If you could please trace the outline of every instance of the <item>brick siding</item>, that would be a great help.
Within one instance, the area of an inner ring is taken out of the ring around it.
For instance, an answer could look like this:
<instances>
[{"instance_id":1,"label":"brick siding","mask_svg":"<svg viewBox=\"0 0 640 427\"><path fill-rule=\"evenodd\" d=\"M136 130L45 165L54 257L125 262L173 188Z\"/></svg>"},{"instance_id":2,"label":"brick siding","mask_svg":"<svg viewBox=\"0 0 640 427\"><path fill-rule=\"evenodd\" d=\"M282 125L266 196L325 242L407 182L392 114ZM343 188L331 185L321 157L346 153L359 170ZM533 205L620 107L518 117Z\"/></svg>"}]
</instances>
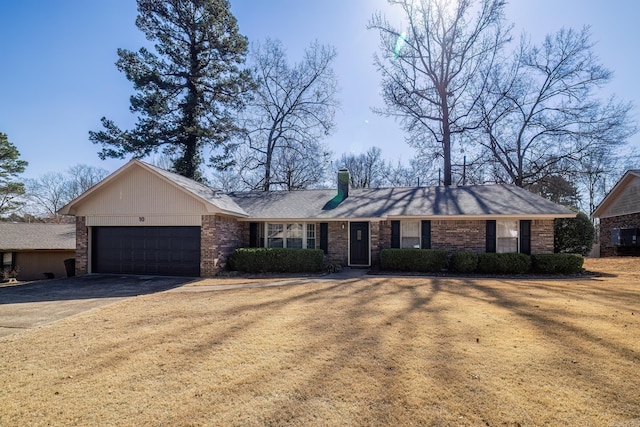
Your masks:
<instances>
[{"instance_id":1,"label":"brick siding","mask_svg":"<svg viewBox=\"0 0 640 427\"><path fill-rule=\"evenodd\" d=\"M601 218L600 223L600 257L621 256L640 256L640 247L617 247L611 244L611 230L615 228L640 228L640 213L630 214L605 218Z\"/></svg>"},{"instance_id":2,"label":"brick siding","mask_svg":"<svg viewBox=\"0 0 640 427\"><path fill-rule=\"evenodd\" d=\"M554 253L554 222L553 218L548 220L533 220L531 224L531 253L535 254Z\"/></svg>"},{"instance_id":3,"label":"brick siding","mask_svg":"<svg viewBox=\"0 0 640 427\"><path fill-rule=\"evenodd\" d=\"M461 251L470 251L483 254L486 250L486 220L431 220L431 248L436 249L442 249L450 252ZM532 253L553 253L554 239L554 220L532 220L532 226L531 247ZM391 221L380 222L380 238L378 244L379 249L391 248Z\"/></svg>"},{"instance_id":4,"label":"brick siding","mask_svg":"<svg viewBox=\"0 0 640 427\"><path fill-rule=\"evenodd\" d=\"M348 263L348 233L349 229L347 221L340 221L336 222L328 222L328 253L326 257L329 262L346 266ZM344 230L342 227L344 223Z\"/></svg>"},{"instance_id":5,"label":"brick siding","mask_svg":"<svg viewBox=\"0 0 640 427\"><path fill-rule=\"evenodd\" d=\"M478 253L484 253L486 246L486 221L482 220L431 220L431 247L434 249L443 249L449 252L464 251L470 251Z\"/></svg>"},{"instance_id":6,"label":"brick siding","mask_svg":"<svg viewBox=\"0 0 640 427\"><path fill-rule=\"evenodd\" d=\"M88 273L89 250L88 229L86 226L86 217L82 216L78 216L75 218L76 238L75 272L76 275L82 275Z\"/></svg>"},{"instance_id":7,"label":"brick siding","mask_svg":"<svg viewBox=\"0 0 640 427\"><path fill-rule=\"evenodd\" d=\"M218 215L206 215L202 217L201 238L201 277L211 277L216 275L220 270L225 268L227 260L234 250L243 245L243 232L244 226L235 219Z\"/></svg>"}]
</instances>

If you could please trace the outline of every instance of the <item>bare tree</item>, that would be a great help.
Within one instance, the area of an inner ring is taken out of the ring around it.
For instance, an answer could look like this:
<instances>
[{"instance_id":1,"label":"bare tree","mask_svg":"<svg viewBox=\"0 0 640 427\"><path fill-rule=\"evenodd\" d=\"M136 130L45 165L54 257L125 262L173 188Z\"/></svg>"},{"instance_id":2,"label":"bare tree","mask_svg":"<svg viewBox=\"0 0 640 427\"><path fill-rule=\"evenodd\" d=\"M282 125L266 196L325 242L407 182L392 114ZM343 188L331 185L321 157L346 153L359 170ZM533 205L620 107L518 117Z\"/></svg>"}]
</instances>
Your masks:
<instances>
[{"instance_id":1,"label":"bare tree","mask_svg":"<svg viewBox=\"0 0 640 427\"><path fill-rule=\"evenodd\" d=\"M69 179L63 173L55 172L50 172L44 174L38 178L26 180L26 195L29 201L28 205L26 209L33 214L55 222L59 222L63 219L56 212L72 199L70 190Z\"/></svg>"},{"instance_id":2,"label":"bare tree","mask_svg":"<svg viewBox=\"0 0 640 427\"><path fill-rule=\"evenodd\" d=\"M69 193L70 200L77 197L106 177L109 173L109 171L103 168L82 164L77 164L77 165L70 167L67 172L68 177Z\"/></svg>"},{"instance_id":3,"label":"bare tree","mask_svg":"<svg viewBox=\"0 0 640 427\"><path fill-rule=\"evenodd\" d=\"M276 167L295 157L304 164L322 156L327 151L319 142L334 129L334 118L338 103L336 98L337 90L337 80L331 66L336 56L335 48L314 42L305 52L303 59L298 63L290 65L287 60L285 50L280 41L268 40L263 44L256 44L251 50L250 59L258 86L253 99L244 113L244 144L236 151L236 161L244 179L252 188L268 191L274 188L290 188L291 170ZM302 181L293 186L306 185Z\"/></svg>"},{"instance_id":4,"label":"bare tree","mask_svg":"<svg viewBox=\"0 0 640 427\"><path fill-rule=\"evenodd\" d=\"M603 101L597 98L597 90L611 80L612 73L601 65L594 55L588 27L581 31L561 30L554 35L547 37L541 46L533 46L523 39L511 65L494 67L486 72L490 84L486 85L477 106L482 118L482 134L476 141L483 148L495 180L512 183L521 187L528 187L555 175L569 176L580 170L580 161L598 153L614 150L625 143L626 139L636 131L630 116L632 105L618 102L613 98Z\"/></svg>"},{"instance_id":5,"label":"bare tree","mask_svg":"<svg viewBox=\"0 0 640 427\"><path fill-rule=\"evenodd\" d=\"M387 108L374 111L387 116L396 117L408 133L407 142L424 155L443 158L444 185L451 185L453 137L462 134L478 125L472 113L478 100L478 92L483 91L483 83L477 81L487 76L479 72L482 66L492 64L501 48L508 40L508 32L501 29L505 0L480 0L478 5L472 0L388 0L393 5L397 5L403 10L407 28L403 30L395 27L380 14L375 15L369 23L369 29L377 29L380 34L380 56L376 55L374 61L382 75L382 94ZM476 17L470 16L478 9Z\"/></svg>"},{"instance_id":6,"label":"bare tree","mask_svg":"<svg viewBox=\"0 0 640 427\"><path fill-rule=\"evenodd\" d=\"M108 171L102 168L82 164L78 164L68 169L65 173L55 172L46 173L35 179L28 179L26 182L26 197L28 201L26 210L31 214L37 216L56 222L60 222L65 220L56 212L74 198L79 196L108 175Z\"/></svg>"},{"instance_id":7,"label":"bare tree","mask_svg":"<svg viewBox=\"0 0 640 427\"><path fill-rule=\"evenodd\" d=\"M311 142L306 147L307 153L314 153L314 155L303 154L296 150L287 150L282 152L278 157L274 166L275 175L279 180L279 186L289 191L310 188L325 188L331 162L331 153L323 148L320 144Z\"/></svg>"},{"instance_id":8,"label":"bare tree","mask_svg":"<svg viewBox=\"0 0 640 427\"><path fill-rule=\"evenodd\" d=\"M386 183L384 182L386 165L382 156L380 148L376 147L371 147L366 153L358 154L343 154L338 161L339 167L348 169L350 174L350 187L355 189L364 188L373 188L382 186Z\"/></svg>"}]
</instances>

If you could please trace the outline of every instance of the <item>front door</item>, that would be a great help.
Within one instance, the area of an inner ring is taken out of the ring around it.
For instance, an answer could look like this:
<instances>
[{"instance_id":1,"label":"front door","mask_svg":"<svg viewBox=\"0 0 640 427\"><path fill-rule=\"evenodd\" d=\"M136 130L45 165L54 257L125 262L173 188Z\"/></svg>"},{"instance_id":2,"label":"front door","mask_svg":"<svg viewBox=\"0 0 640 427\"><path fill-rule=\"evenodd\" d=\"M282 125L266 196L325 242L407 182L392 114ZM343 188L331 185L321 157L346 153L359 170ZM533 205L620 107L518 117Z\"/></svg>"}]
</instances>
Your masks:
<instances>
[{"instance_id":1,"label":"front door","mask_svg":"<svg viewBox=\"0 0 640 427\"><path fill-rule=\"evenodd\" d=\"M370 255L369 236L369 222L350 222L350 265L360 266L367 266L370 264L369 259Z\"/></svg>"}]
</instances>

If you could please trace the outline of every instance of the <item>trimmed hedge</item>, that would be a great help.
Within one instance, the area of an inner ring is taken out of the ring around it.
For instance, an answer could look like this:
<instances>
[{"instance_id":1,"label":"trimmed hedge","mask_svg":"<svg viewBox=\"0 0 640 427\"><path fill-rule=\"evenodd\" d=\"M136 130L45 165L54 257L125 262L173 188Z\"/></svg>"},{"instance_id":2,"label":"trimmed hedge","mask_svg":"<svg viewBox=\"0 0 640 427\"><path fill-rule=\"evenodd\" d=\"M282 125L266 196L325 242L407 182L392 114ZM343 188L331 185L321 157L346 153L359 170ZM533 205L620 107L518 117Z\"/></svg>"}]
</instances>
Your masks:
<instances>
[{"instance_id":1,"label":"trimmed hedge","mask_svg":"<svg viewBox=\"0 0 640 427\"><path fill-rule=\"evenodd\" d=\"M233 252L230 262L230 269L249 273L268 272L283 272L288 273L317 272L322 270L324 253L319 249L270 248L239 248Z\"/></svg>"},{"instance_id":2,"label":"trimmed hedge","mask_svg":"<svg viewBox=\"0 0 640 427\"><path fill-rule=\"evenodd\" d=\"M550 274L572 274L581 272L584 261L583 255L577 254L556 253L554 254L542 254L532 255L532 268L535 273Z\"/></svg>"},{"instance_id":3,"label":"trimmed hedge","mask_svg":"<svg viewBox=\"0 0 640 427\"><path fill-rule=\"evenodd\" d=\"M453 272L460 273L471 273L475 271L478 265L478 254L473 252L463 251L461 252L454 252L451 256L449 263L449 270Z\"/></svg>"},{"instance_id":4,"label":"trimmed hedge","mask_svg":"<svg viewBox=\"0 0 640 427\"><path fill-rule=\"evenodd\" d=\"M531 259L528 255L517 253L483 253L478 255L478 264L477 271L481 273L494 274L521 274L526 273L530 270L531 264Z\"/></svg>"},{"instance_id":5,"label":"trimmed hedge","mask_svg":"<svg viewBox=\"0 0 640 427\"><path fill-rule=\"evenodd\" d=\"M381 265L381 269L386 270L402 271L425 272L439 272L444 268L447 258L447 253L445 250L425 249L382 249L380 255Z\"/></svg>"}]
</instances>

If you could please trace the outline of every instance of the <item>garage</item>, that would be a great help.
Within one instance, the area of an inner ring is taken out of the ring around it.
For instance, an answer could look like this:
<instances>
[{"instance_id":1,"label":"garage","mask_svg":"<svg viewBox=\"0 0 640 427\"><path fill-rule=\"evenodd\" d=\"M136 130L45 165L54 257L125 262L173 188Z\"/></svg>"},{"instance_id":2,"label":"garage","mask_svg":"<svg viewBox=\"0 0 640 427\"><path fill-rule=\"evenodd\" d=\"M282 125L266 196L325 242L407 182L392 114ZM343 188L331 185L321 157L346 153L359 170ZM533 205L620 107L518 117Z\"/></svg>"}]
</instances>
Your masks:
<instances>
[{"instance_id":1,"label":"garage","mask_svg":"<svg viewBox=\"0 0 640 427\"><path fill-rule=\"evenodd\" d=\"M91 238L92 254L92 272L97 273L175 276L200 276L200 227L190 226L102 226L92 228Z\"/></svg>"}]
</instances>

